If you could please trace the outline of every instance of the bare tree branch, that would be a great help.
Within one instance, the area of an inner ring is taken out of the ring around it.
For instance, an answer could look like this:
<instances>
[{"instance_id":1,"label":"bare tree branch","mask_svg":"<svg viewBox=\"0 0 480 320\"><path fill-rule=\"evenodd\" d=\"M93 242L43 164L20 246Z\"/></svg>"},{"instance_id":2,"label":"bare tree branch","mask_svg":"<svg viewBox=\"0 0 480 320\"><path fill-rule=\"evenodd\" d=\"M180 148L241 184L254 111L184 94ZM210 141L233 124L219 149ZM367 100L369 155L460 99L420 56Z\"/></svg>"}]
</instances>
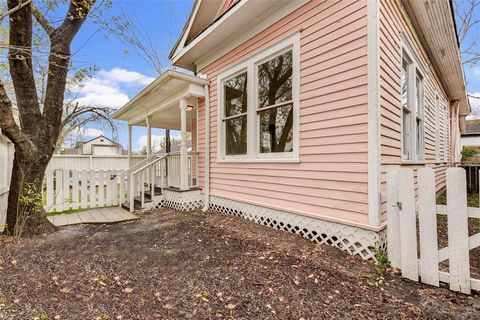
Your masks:
<instances>
[{"instance_id":1,"label":"bare tree branch","mask_svg":"<svg viewBox=\"0 0 480 320\"><path fill-rule=\"evenodd\" d=\"M21 9L25 6L30 4L33 1L31 0L27 0L25 1L21 1L17 6L10 9L7 12L0 16L0 24L2 23L3 19Z\"/></svg>"},{"instance_id":2,"label":"bare tree branch","mask_svg":"<svg viewBox=\"0 0 480 320\"><path fill-rule=\"evenodd\" d=\"M51 24L45 17L38 9L35 5L32 5L32 13L35 18L49 36L50 37L53 33L55 30L55 29Z\"/></svg>"}]
</instances>

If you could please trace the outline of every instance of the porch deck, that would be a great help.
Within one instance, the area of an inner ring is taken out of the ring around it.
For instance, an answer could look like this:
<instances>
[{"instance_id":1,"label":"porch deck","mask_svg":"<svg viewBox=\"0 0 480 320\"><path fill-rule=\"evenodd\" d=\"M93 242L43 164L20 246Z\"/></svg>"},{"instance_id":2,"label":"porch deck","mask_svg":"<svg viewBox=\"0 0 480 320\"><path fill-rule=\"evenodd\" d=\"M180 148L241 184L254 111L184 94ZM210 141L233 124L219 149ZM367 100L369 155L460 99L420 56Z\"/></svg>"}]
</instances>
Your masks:
<instances>
[{"instance_id":1,"label":"porch deck","mask_svg":"<svg viewBox=\"0 0 480 320\"><path fill-rule=\"evenodd\" d=\"M55 215L53 216L49 216L48 219L53 225L58 226L62 226L80 224L84 223L95 224L114 223L127 221L139 219L139 217L119 207L104 207L75 213Z\"/></svg>"}]
</instances>

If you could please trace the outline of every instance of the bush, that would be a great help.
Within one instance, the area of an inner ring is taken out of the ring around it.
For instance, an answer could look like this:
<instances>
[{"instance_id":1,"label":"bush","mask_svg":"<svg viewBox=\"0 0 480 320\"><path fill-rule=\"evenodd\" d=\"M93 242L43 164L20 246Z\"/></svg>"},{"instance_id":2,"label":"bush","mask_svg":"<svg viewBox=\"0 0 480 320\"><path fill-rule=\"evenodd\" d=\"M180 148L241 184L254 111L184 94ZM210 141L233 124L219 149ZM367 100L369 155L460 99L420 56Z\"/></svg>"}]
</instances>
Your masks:
<instances>
[{"instance_id":1,"label":"bush","mask_svg":"<svg viewBox=\"0 0 480 320\"><path fill-rule=\"evenodd\" d=\"M462 156L462 161L466 161L473 157L477 152L476 148L472 147L464 147L461 152Z\"/></svg>"}]
</instances>

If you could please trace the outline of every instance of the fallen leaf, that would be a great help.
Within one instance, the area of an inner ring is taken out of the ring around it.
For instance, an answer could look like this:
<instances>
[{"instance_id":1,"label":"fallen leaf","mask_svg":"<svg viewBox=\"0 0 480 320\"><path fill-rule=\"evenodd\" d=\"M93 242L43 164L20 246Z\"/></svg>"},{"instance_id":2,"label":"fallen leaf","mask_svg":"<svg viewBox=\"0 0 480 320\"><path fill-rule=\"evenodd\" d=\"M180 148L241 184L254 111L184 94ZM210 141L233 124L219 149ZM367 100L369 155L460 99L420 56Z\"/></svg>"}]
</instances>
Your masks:
<instances>
[{"instance_id":1,"label":"fallen leaf","mask_svg":"<svg viewBox=\"0 0 480 320\"><path fill-rule=\"evenodd\" d=\"M131 288L126 288L122 290L126 293L130 293L133 292L133 289Z\"/></svg>"},{"instance_id":2,"label":"fallen leaf","mask_svg":"<svg viewBox=\"0 0 480 320\"><path fill-rule=\"evenodd\" d=\"M232 310L237 306L234 304L229 304L225 307L228 309Z\"/></svg>"}]
</instances>

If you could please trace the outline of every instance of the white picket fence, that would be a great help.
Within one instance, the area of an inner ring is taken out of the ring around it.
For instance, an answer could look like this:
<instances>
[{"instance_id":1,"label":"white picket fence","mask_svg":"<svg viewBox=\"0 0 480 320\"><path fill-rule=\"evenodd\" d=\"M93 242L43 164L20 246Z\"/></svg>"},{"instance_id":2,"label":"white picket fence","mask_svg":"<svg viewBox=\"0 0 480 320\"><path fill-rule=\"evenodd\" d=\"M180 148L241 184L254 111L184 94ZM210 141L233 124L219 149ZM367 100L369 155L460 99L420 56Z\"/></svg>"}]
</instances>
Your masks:
<instances>
[{"instance_id":1,"label":"white picket fence","mask_svg":"<svg viewBox=\"0 0 480 320\"><path fill-rule=\"evenodd\" d=\"M389 259L393 267L401 268L403 277L439 287L439 282L449 283L450 289L454 291L470 294L471 290L480 290L480 279L471 279L470 268L470 251L480 246L480 233L469 237L469 218L480 219L480 208L467 207L466 177L465 170L461 168L449 168L446 173L447 187L447 205L436 205L435 174L433 168L422 168L418 170L416 186L413 170L408 168L391 169L387 174L387 213L388 223L387 234ZM438 219L436 215L447 215L448 247L438 249L439 238L437 231ZM448 272L440 271L439 264L448 260Z\"/></svg>"},{"instance_id":2,"label":"white picket fence","mask_svg":"<svg viewBox=\"0 0 480 320\"><path fill-rule=\"evenodd\" d=\"M61 212L70 210L105 207L119 205L126 197L125 193L122 194L121 190L126 190L120 187L121 182L125 183L125 177L121 174L124 170L70 170L59 169L55 170L48 170L46 173L44 186L45 208L46 212Z\"/></svg>"}]
</instances>

